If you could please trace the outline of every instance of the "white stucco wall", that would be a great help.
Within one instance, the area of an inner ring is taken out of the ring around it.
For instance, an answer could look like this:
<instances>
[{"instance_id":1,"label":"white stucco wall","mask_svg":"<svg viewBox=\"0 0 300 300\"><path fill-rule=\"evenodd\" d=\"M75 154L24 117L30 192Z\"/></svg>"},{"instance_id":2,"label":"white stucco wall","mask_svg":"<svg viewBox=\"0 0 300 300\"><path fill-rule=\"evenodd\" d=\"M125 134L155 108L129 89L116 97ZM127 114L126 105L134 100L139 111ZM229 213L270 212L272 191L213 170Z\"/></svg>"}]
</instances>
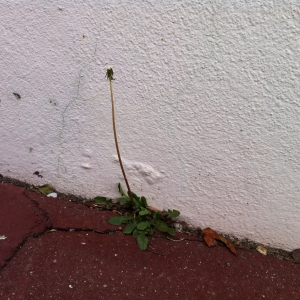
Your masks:
<instances>
[{"instance_id":1,"label":"white stucco wall","mask_svg":"<svg viewBox=\"0 0 300 300\"><path fill-rule=\"evenodd\" d=\"M114 87L118 132L121 152L133 190L140 195L145 195L152 206L181 210L182 219L194 226L211 227L218 231L288 250L300 247L300 124L300 59L300 1L237 1L187 1L93 1L36 1L2 1L0 13L1 24L0 59L0 174L35 184L52 183L58 191L92 197L99 195L117 197L117 182L123 181L116 157L112 128L109 83L105 78L106 66L112 66L115 73ZM32 174L39 171L43 179ZM12 94L19 93L21 100Z\"/></svg>"}]
</instances>

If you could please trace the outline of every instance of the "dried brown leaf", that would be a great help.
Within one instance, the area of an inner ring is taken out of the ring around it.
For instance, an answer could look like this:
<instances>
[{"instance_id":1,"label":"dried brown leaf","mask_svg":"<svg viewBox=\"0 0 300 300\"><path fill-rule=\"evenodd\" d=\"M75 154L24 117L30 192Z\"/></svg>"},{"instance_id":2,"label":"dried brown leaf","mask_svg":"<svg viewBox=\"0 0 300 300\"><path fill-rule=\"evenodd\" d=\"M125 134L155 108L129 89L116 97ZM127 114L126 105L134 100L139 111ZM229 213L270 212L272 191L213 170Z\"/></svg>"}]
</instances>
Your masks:
<instances>
[{"instance_id":1,"label":"dried brown leaf","mask_svg":"<svg viewBox=\"0 0 300 300\"><path fill-rule=\"evenodd\" d=\"M162 212L156 208L151 206L147 206L147 209L155 213L158 212Z\"/></svg>"},{"instance_id":2,"label":"dried brown leaf","mask_svg":"<svg viewBox=\"0 0 300 300\"><path fill-rule=\"evenodd\" d=\"M219 238L219 234L215 231L208 227L209 228L204 228L206 229L202 230L202 234L204 235L208 235L214 238Z\"/></svg>"},{"instance_id":3,"label":"dried brown leaf","mask_svg":"<svg viewBox=\"0 0 300 300\"><path fill-rule=\"evenodd\" d=\"M228 240L224 237L220 236L220 237L219 241L220 239L223 243L227 244L226 245L231 251L233 253L237 256L237 252L234 245L231 243L232 242Z\"/></svg>"},{"instance_id":4,"label":"dried brown leaf","mask_svg":"<svg viewBox=\"0 0 300 300\"><path fill-rule=\"evenodd\" d=\"M224 237L221 236L215 231L210 228L204 228L206 229L202 230L202 234L204 235L204 240L209 247L216 245L216 239L219 240L225 244L231 251L233 253L237 256L237 252L234 245L228 240Z\"/></svg>"},{"instance_id":5,"label":"dried brown leaf","mask_svg":"<svg viewBox=\"0 0 300 300\"><path fill-rule=\"evenodd\" d=\"M204 234L204 239L206 243L209 247L217 245L216 244L216 239L220 238L219 237L218 233L211 229L212 228L207 228L203 230L202 231L203 236Z\"/></svg>"},{"instance_id":6,"label":"dried brown leaf","mask_svg":"<svg viewBox=\"0 0 300 300\"><path fill-rule=\"evenodd\" d=\"M215 246L216 244L216 240L210 236L209 235L205 235L204 238L204 240L208 246L208 247Z\"/></svg>"}]
</instances>

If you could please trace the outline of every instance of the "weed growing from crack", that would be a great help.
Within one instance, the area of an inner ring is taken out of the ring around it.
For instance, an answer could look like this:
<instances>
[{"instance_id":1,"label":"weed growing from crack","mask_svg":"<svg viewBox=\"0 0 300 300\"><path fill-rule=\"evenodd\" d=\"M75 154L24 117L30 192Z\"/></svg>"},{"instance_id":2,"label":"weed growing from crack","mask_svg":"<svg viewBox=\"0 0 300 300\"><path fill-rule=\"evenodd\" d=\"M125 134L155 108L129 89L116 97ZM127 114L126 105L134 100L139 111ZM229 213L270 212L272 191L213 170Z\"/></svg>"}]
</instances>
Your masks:
<instances>
[{"instance_id":1,"label":"weed growing from crack","mask_svg":"<svg viewBox=\"0 0 300 300\"><path fill-rule=\"evenodd\" d=\"M123 207L131 209L130 213L118 216L111 217L108 221L110 224L115 225L128 224L122 232L126 234L132 234L133 237L137 239L137 242L141 250L146 250L148 245L148 236L153 235L155 229L173 236L175 233L174 229L169 226L171 219L179 216L180 212L176 210L160 211L149 206L145 197L138 197L135 193L131 192L135 206L132 207L130 198L123 190L119 182L118 187L119 191L122 197L118 198L115 202L104 197L97 197L93 200L99 205L111 207L115 205L120 205Z\"/></svg>"},{"instance_id":2,"label":"weed growing from crack","mask_svg":"<svg viewBox=\"0 0 300 300\"><path fill-rule=\"evenodd\" d=\"M104 197L97 197L94 199L97 204L111 207L115 204L121 205L129 209L130 213L125 215L115 216L109 219L108 223L115 225L128 224L123 231L126 234L132 234L133 237L137 239L137 242L141 250L146 250L148 245L148 236L153 234L155 229L171 235L175 235L175 231L168 224L171 218L179 216L180 212L176 210L160 211L149 206L145 197L139 197L131 191L123 165L119 149L116 130L113 90L112 84L114 72L113 72L112 68L107 68L106 77L110 83L110 89L112 109L112 119L115 144L122 173L128 190L127 194L123 191L120 182L118 186L119 191L122 197L117 199L115 203L111 200Z\"/></svg>"}]
</instances>

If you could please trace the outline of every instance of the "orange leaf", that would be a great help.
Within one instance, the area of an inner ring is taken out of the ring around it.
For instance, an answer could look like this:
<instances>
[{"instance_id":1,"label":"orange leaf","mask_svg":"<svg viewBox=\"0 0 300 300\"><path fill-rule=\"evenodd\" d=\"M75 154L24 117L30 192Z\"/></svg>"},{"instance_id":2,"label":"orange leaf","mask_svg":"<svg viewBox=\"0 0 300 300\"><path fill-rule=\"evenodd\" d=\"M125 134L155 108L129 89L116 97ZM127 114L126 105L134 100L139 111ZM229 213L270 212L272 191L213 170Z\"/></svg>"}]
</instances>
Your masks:
<instances>
[{"instance_id":1,"label":"orange leaf","mask_svg":"<svg viewBox=\"0 0 300 300\"><path fill-rule=\"evenodd\" d=\"M237 256L237 252L234 245L230 242L232 241L230 241L225 238L221 236L220 235L220 239L223 243L227 244L226 245L231 251L233 253Z\"/></svg>"},{"instance_id":2,"label":"orange leaf","mask_svg":"<svg viewBox=\"0 0 300 300\"><path fill-rule=\"evenodd\" d=\"M219 237L218 233L211 229L212 228L207 228L203 230L202 231L203 236L204 234L204 239L206 243L209 247L216 245L216 240L214 240L219 238Z\"/></svg>"},{"instance_id":3,"label":"orange leaf","mask_svg":"<svg viewBox=\"0 0 300 300\"><path fill-rule=\"evenodd\" d=\"M208 227L209 228L204 228L206 229L202 230L202 234L211 236L211 237L215 238L219 238L219 234L215 231Z\"/></svg>"},{"instance_id":4,"label":"orange leaf","mask_svg":"<svg viewBox=\"0 0 300 300\"><path fill-rule=\"evenodd\" d=\"M202 230L202 234L204 235L204 240L209 247L216 245L216 239L220 240L221 241L226 244L226 245L231 251L233 253L237 256L237 252L234 246L230 241L225 238L221 236L215 231L210 228L204 228L206 229Z\"/></svg>"},{"instance_id":5,"label":"orange leaf","mask_svg":"<svg viewBox=\"0 0 300 300\"><path fill-rule=\"evenodd\" d=\"M215 246L216 244L216 240L210 236L209 235L205 235L204 238L205 241L208 246L208 247Z\"/></svg>"}]
</instances>

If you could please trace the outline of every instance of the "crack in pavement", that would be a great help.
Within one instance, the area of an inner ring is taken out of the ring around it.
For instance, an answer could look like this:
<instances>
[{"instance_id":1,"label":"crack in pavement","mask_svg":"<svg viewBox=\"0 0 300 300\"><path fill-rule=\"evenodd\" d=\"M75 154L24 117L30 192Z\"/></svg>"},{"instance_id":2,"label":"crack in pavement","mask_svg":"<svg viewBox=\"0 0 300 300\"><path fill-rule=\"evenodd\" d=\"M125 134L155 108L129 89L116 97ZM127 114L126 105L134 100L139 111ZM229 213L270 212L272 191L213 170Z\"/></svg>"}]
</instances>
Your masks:
<instances>
[{"instance_id":1,"label":"crack in pavement","mask_svg":"<svg viewBox=\"0 0 300 300\"><path fill-rule=\"evenodd\" d=\"M27 236L22 242L18 244L12 254L9 258L5 259L3 264L0 268L0 277L1 275L1 274L4 269L17 254L21 248L25 245L27 241L30 237Z\"/></svg>"},{"instance_id":2,"label":"crack in pavement","mask_svg":"<svg viewBox=\"0 0 300 300\"><path fill-rule=\"evenodd\" d=\"M47 211L40 207L39 203L28 195L27 189L25 189L23 193L26 199L27 199L33 204L34 210L34 215L35 223L30 229L27 235L20 243L16 245L14 250L9 258L5 259L3 264L0 268L0 276L2 271L7 267L12 260L26 244L29 240L34 238L38 238L48 233L61 232L93 232L99 234L106 234L110 235L111 233L120 232L123 230L119 229L114 230L106 229L101 231L89 228L73 228L67 227L61 228L53 226L50 219L50 215ZM44 225L44 231L38 232L39 227Z\"/></svg>"},{"instance_id":3,"label":"crack in pavement","mask_svg":"<svg viewBox=\"0 0 300 300\"><path fill-rule=\"evenodd\" d=\"M33 203L34 208L40 212L42 213L40 215L35 211L34 210L35 224L34 226L30 228L29 234L16 246L12 254L9 258L5 259L3 264L0 268L0 275L3 270L9 263L17 254L20 250L27 242L30 238L34 238L38 237L43 234L44 231L40 233L33 233L35 229L42 225L43 220L45 222L46 230L52 227L50 221L49 214L41 208L39 206L38 202L31 198L30 197L26 192L28 190L24 189L23 195L32 203ZM39 218L44 219L40 221L39 222Z\"/></svg>"},{"instance_id":4,"label":"crack in pavement","mask_svg":"<svg viewBox=\"0 0 300 300\"><path fill-rule=\"evenodd\" d=\"M50 221L49 213L40 207L39 203L35 200L30 197L27 193L27 190L24 190L23 195L31 202L37 210L41 212L41 216L44 217L45 225L47 229L50 228L52 228L52 225ZM41 225L41 222L31 228L31 232L40 225Z\"/></svg>"},{"instance_id":5,"label":"crack in pavement","mask_svg":"<svg viewBox=\"0 0 300 300\"><path fill-rule=\"evenodd\" d=\"M35 224L30 228L29 232L25 238L18 244L12 252L11 256L5 260L3 264L0 268L0 274L9 264L12 260L26 244L29 240L35 238L39 238L48 233L63 232L93 232L99 234L103 234L112 235L118 232L123 234L123 229L119 228L113 229L98 230L87 227L57 227L52 224L49 212L41 207L39 202L31 197L30 198L29 192L31 191L25 188L22 194L33 204ZM174 242L182 241L197 242L201 242L201 240L198 240L186 238L181 238L177 240L167 237L163 236L148 236L152 239L161 239ZM160 253L155 251L156 249L150 246L146 251L156 255L162 256L166 256L166 254ZM91 208L90 206L84 204L84 206Z\"/></svg>"}]
</instances>

